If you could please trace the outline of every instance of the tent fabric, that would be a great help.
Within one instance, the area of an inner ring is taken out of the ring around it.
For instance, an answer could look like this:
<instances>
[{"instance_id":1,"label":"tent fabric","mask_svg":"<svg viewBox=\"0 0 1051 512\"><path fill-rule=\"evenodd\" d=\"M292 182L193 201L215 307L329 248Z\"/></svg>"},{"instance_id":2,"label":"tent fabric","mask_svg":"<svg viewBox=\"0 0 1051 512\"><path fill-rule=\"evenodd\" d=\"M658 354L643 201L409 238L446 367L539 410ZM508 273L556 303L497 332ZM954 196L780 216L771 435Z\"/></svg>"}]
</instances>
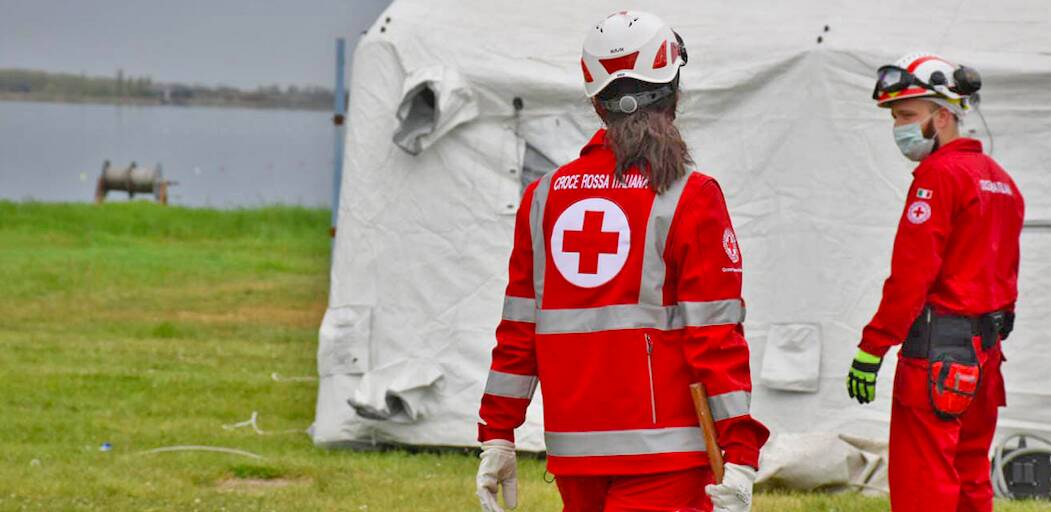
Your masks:
<instances>
[{"instance_id":1,"label":"tent fabric","mask_svg":"<svg viewBox=\"0 0 1051 512\"><path fill-rule=\"evenodd\" d=\"M774 324L770 328L759 375L759 380L762 385L774 390L805 392L815 392L819 391L821 352L820 329L818 325L810 324Z\"/></svg>"},{"instance_id":2,"label":"tent fabric","mask_svg":"<svg viewBox=\"0 0 1051 512\"><path fill-rule=\"evenodd\" d=\"M455 70L436 66L431 66L412 71L404 80L402 100L397 110L398 128L393 137L393 142L400 148L413 155L417 155L452 129L477 117L478 111L471 90Z\"/></svg>"},{"instance_id":3,"label":"tent fabric","mask_svg":"<svg viewBox=\"0 0 1051 512\"><path fill-rule=\"evenodd\" d=\"M760 488L778 488L805 491L816 491L841 492L858 490L865 494L890 493L887 476L888 445L886 441L878 441L841 434L824 433L773 434L762 451L756 485Z\"/></svg>"},{"instance_id":4,"label":"tent fabric","mask_svg":"<svg viewBox=\"0 0 1051 512\"><path fill-rule=\"evenodd\" d=\"M894 364L884 364L874 405L861 406L848 399L843 382L862 329L876 309L913 166L893 146L890 116L870 99L875 69L914 49L927 49L979 69L984 81L982 109L995 136L995 158L1013 175L1027 199L1017 326L1005 348L1008 406L1001 411L1000 435L1020 430L1051 434L1051 397L1043 377L1051 363L1045 340L1051 303L1051 228L1051 191L1051 52L1051 15L1039 0L891 2L871 3L808 0L774 3L755 0L697 2L626 1L616 7L651 11L668 20L685 39L691 60L683 71L678 122L699 170L720 180L736 227L745 265L746 332L752 350L753 414L777 433L848 433L859 438L886 439ZM313 438L318 446L361 446L379 443L443 446L474 446L478 410L502 305L515 214L526 177L543 171L543 158L558 165L570 161L600 124L583 93L578 54L587 28L614 9L606 2L396 0L383 15L386 30L371 29L355 50L337 237L334 244L329 307L320 330L318 360L320 380ZM422 360L433 366L412 414L384 420L386 399L407 389L391 366ZM517 437L520 449L543 450L540 390ZM987 141L982 125L973 114L966 119L965 132ZM420 83L433 92L434 113L417 101ZM777 326L815 326L811 333L799 338ZM358 414L351 402L377 409L371 418ZM412 125L414 104L428 122Z\"/></svg>"},{"instance_id":5,"label":"tent fabric","mask_svg":"<svg viewBox=\"0 0 1051 512\"><path fill-rule=\"evenodd\" d=\"M360 418L409 424L423 421L431 412L428 407L439 402L435 395L440 394L443 375L441 371L434 363L423 359L414 358L400 361L365 373L353 396L347 401Z\"/></svg>"}]
</instances>

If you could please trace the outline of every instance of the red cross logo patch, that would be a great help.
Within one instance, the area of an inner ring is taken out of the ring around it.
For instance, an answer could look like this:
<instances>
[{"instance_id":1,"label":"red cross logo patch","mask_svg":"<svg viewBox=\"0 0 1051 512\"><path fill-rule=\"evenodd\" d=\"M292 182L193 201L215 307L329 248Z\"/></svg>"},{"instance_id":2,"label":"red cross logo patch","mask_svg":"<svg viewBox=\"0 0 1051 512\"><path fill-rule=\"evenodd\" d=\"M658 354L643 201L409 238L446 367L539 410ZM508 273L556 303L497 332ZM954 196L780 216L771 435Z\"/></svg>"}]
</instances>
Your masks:
<instances>
[{"instance_id":1,"label":"red cross logo patch","mask_svg":"<svg viewBox=\"0 0 1051 512\"><path fill-rule=\"evenodd\" d=\"M735 264L740 261L740 253L735 234L732 229L727 228L724 232L722 241L723 247L730 261Z\"/></svg>"},{"instance_id":2,"label":"red cross logo patch","mask_svg":"<svg viewBox=\"0 0 1051 512\"><path fill-rule=\"evenodd\" d=\"M916 201L910 204L906 212L907 219L914 224L921 224L927 221L931 216L932 210L928 202L924 201Z\"/></svg>"},{"instance_id":3,"label":"red cross logo patch","mask_svg":"<svg viewBox=\"0 0 1051 512\"><path fill-rule=\"evenodd\" d=\"M598 287L612 280L624 268L630 249L630 229L626 215L616 203L603 198L588 198L575 203L562 212L554 225L551 240L551 253L554 264L563 277L572 284L585 288Z\"/></svg>"}]
</instances>

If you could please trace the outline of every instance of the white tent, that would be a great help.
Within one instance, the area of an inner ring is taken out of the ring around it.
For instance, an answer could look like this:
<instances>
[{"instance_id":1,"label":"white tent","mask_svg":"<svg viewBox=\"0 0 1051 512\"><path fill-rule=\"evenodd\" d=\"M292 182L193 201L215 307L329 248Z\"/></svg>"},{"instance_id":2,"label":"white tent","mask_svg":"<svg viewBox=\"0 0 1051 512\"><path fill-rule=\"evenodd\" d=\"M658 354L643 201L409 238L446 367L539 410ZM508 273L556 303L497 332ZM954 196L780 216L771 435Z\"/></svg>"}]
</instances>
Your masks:
<instances>
[{"instance_id":1,"label":"white tent","mask_svg":"<svg viewBox=\"0 0 1051 512\"><path fill-rule=\"evenodd\" d=\"M691 58L682 78L685 96L678 118L700 170L721 180L738 233L745 263L746 332L752 349L753 414L778 433L831 432L886 439L894 356L881 372L877 402L863 407L848 399L843 381L862 328L876 309L912 167L892 144L890 115L870 101L875 68L912 49L928 49L979 69L984 76L983 110L995 137L995 157L1015 177L1028 201L1016 332L1006 344L1008 405L1001 413L1001 434L1020 429L1051 433L1050 351L1045 349L1051 322L1051 12L1042 0L883 2L818 1L601 2L457 0L396 0L361 41L355 53L342 190L328 310L321 328L318 368L321 377L313 439L320 446L386 443L451 446L474 445L478 407L501 309L514 216L524 183L555 165L568 162L599 125L582 92L579 50L589 24L620 7L658 13L683 35ZM518 437L520 448L542 450L540 392ZM988 141L976 115L964 125Z\"/></svg>"}]
</instances>

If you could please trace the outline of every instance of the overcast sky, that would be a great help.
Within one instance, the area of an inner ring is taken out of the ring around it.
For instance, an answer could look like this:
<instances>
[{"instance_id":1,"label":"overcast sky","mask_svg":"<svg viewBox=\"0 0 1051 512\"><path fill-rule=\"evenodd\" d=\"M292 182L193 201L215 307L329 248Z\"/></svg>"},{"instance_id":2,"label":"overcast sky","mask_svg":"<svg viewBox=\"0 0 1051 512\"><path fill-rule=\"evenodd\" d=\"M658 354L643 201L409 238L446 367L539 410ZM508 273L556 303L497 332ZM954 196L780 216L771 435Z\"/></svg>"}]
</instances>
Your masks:
<instances>
[{"instance_id":1,"label":"overcast sky","mask_svg":"<svg viewBox=\"0 0 1051 512\"><path fill-rule=\"evenodd\" d=\"M335 37L344 36L351 42L371 25L391 0L0 0L0 68L22 68L113 76L118 68L132 76L150 75L156 81L172 81L213 85L224 84L249 88L268 84L333 85Z\"/></svg>"}]
</instances>

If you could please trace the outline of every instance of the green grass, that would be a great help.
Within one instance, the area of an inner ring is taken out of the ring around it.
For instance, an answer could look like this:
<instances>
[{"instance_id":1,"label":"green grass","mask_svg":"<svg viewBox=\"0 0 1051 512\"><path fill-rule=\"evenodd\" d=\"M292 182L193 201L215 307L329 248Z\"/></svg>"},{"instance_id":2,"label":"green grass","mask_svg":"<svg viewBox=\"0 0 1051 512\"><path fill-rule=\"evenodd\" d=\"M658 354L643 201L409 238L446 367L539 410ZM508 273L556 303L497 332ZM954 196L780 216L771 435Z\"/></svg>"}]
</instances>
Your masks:
<instances>
[{"instance_id":1,"label":"green grass","mask_svg":"<svg viewBox=\"0 0 1051 512\"><path fill-rule=\"evenodd\" d=\"M314 375L316 335L328 294L328 211L280 208L225 212L161 207L147 203L117 203L101 206L0 203L0 510L224 510L477 511L473 488L476 459L468 453L361 453L315 449L305 434L286 432L307 429L313 417L316 382L273 382L271 372L289 376ZM886 501L849 495L766 494L757 497L756 511L885 511ZM554 486L543 482L543 462L525 458L520 464L522 511L558 511L561 505ZM142 453L172 445L207 445L251 451L265 459L206 452ZM260 436L249 429L223 430L222 425L246 420L256 410L261 428L274 433ZM1003 504L998 511L1044 510L1032 504ZM98 450L107 441L112 451Z\"/></svg>"}]
</instances>

